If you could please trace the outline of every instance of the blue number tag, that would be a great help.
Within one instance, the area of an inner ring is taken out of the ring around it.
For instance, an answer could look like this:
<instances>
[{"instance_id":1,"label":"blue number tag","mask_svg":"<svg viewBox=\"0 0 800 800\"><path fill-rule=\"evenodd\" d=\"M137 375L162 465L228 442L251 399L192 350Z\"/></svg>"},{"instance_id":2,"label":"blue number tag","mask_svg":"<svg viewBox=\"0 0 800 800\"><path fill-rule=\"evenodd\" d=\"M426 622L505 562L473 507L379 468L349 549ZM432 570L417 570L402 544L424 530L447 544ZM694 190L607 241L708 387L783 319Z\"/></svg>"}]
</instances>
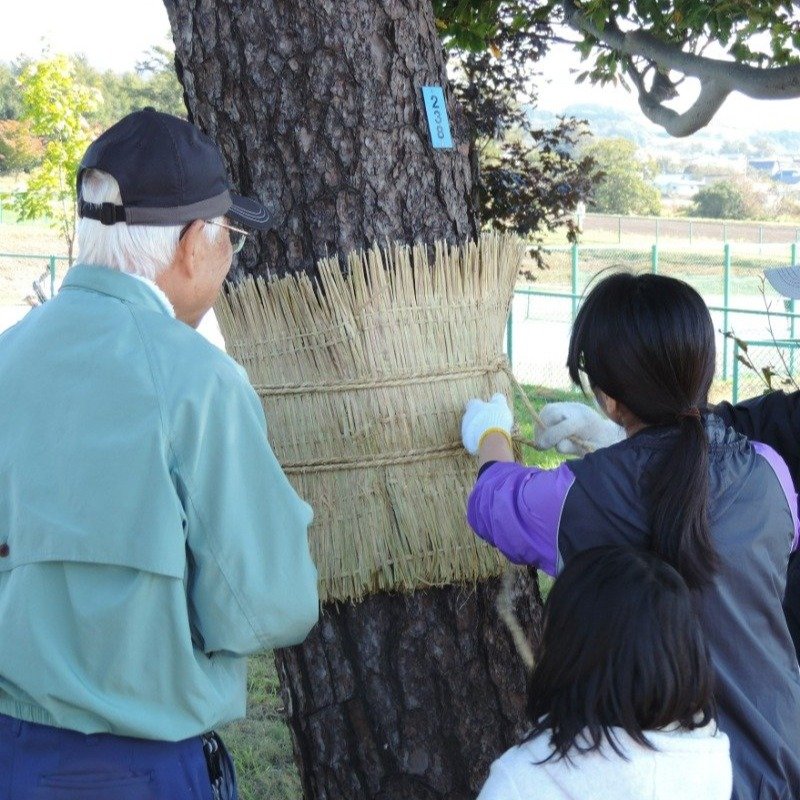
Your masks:
<instances>
[{"instance_id":1,"label":"blue number tag","mask_svg":"<svg viewBox=\"0 0 800 800\"><path fill-rule=\"evenodd\" d=\"M422 91L432 145L435 149L452 149L453 145L444 95L442 88L438 86L424 86Z\"/></svg>"}]
</instances>

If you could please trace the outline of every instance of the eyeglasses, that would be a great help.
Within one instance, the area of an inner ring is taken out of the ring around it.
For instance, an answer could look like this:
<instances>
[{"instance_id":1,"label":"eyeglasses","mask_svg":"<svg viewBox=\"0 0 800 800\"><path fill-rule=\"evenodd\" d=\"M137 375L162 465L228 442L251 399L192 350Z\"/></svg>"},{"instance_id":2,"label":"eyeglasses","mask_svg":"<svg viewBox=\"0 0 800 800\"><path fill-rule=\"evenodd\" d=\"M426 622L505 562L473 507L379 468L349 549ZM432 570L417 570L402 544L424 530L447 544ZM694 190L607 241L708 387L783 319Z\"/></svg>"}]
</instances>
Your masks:
<instances>
[{"instance_id":1,"label":"eyeglasses","mask_svg":"<svg viewBox=\"0 0 800 800\"><path fill-rule=\"evenodd\" d=\"M234 254L238 253L243 247L247 238L250 234L248 231L223 223L205 220L206 224L215 225L227 229L229 234L232 250Z\"/></svg>"},{"instance_id":2,"label":"eyeglasses","mask_svg":"<svg viewBox=\"0 0 800 800\"><path fill-rule=\"evenodd\" d=\"M244 245L246 240L251 234L247 231L224 223L207 220L203 220L205 224L214 225L227 229L229 236L233 254L240 252ZM183 237L193 222L189 222L184 226L179 235L179 239Z\"/></svg>"}]
</instances>

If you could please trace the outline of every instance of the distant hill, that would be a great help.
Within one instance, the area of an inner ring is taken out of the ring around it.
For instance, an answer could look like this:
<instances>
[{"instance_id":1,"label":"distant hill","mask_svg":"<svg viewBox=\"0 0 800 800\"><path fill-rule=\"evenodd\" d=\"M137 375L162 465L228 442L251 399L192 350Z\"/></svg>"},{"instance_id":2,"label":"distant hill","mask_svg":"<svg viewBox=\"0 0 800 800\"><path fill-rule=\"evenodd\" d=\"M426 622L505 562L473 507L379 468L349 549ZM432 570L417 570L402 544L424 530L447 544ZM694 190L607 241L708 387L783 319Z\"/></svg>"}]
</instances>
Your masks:
<instances>
[{"instance_id":1,"label":"distant hill","mask_svg":"<svg viewBox=\"0 0 800 800\"><path fill-rule=\"evenodd\" d=\"M635 142L642 150L660 151L667 147L677 154L695 154L705 152L714 154L744 152L753 155L800 155L800 131L794 130L771 131L758 129L746 130L716 126L714 132L700 131L690 137L683 139L673 138L639 114L599 104L570 104L558 113L537 107L528 107L528 114L535 125L545 127L554 124L559 114L588 120L592 134L599 138L621 137Z\"/></svg>"},{"instance_id":2,"label":"distant hill","mask_svg":"<svg viewBox=\"0 0 800 800\"><path fill-rule=\"evenodd\" d=\"M633 141L640 147L645 147L650 144L652 139L658 135L651 132L650 128L642 118L638 119L624 111L598 104L573 104L565 107L559 114L587 120L594 135L600 138L620 137ZM555 123L558 115L550 111L537 108L531 108L528 113L534 123L545 127Z\"/></svg>"}]
</instances>

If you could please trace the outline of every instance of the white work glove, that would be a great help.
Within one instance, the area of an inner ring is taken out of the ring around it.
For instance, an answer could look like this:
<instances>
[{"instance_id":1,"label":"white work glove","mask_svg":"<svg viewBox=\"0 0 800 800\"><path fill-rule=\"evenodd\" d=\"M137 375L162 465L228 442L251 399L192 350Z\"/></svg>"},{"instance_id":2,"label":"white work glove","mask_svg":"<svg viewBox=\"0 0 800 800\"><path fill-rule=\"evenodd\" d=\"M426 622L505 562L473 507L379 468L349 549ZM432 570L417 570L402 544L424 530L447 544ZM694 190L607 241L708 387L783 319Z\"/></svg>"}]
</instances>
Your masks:
<instances>
[{"instance_id":1,"label":"white work glove","mask_svg":"<svg viewBox=\"0 0 800 800\"><path fill-rule=\"evenodd\" d=\"M494 430L505 432L510 437L513 424L513 413L510 408L505 397L502 393L496 393L488 402L477 399L472 399L467 403L461 426L462 440L465 449L473 455L477 454L480 442L485 433Z\"/></svg>"},{"instance_id":2,"label":"white work glove","mask_svg":"<svg viewBox=\"0 0 800 800\"><path fill-rule=\"evenodd\" d=\"M624 439L626 435L624 429L584 403L576 402L558 402L545 405L539 413L541 424L537 423L534 430L534 444L538 450L546 450L555 447L558 452L565 454L582 455L592 450L612 445ZM571 435L588 446L582 446L570 439Z\"/></svg>"}]
</instances>

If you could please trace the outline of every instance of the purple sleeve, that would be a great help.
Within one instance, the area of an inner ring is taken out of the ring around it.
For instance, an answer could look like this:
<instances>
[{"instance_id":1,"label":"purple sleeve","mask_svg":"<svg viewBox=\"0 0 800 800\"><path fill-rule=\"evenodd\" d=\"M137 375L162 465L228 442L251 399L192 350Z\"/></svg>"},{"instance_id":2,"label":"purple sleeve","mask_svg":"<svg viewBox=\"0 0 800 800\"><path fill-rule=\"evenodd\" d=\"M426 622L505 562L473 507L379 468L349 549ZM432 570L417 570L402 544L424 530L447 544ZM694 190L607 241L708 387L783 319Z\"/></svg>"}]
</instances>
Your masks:
<instances>
[{"instance_id":1,"label":"purple sleeve","mask_svg":"<svg viewBox=\"0 0 800 800\"><path fill-rule=\"evenodd\" d=\"M786 464L776 451L768 445L758 442L751 442L754 450L766 460L772 468L777 477L785 495L788 503L793 522L794 533L791 551L797 550L800 539L800 525L798 521L798 499L790 473Z\"/></svg>"},{"instance_id":2,"label":"purple sleeve","mask_svg":"<svg viewBox=\"0 0 800 800\"><path fill-rule=\"evenodd\" d=\"M558 534L561 516L567 495L575 477L565 463L553 470L525 467L512 462L497 462L480 475L468 499L467 516L469 523L477 535L497 548L513 563L533 565L554 576L558 567Z\"/></svg>"}]
</instances>

